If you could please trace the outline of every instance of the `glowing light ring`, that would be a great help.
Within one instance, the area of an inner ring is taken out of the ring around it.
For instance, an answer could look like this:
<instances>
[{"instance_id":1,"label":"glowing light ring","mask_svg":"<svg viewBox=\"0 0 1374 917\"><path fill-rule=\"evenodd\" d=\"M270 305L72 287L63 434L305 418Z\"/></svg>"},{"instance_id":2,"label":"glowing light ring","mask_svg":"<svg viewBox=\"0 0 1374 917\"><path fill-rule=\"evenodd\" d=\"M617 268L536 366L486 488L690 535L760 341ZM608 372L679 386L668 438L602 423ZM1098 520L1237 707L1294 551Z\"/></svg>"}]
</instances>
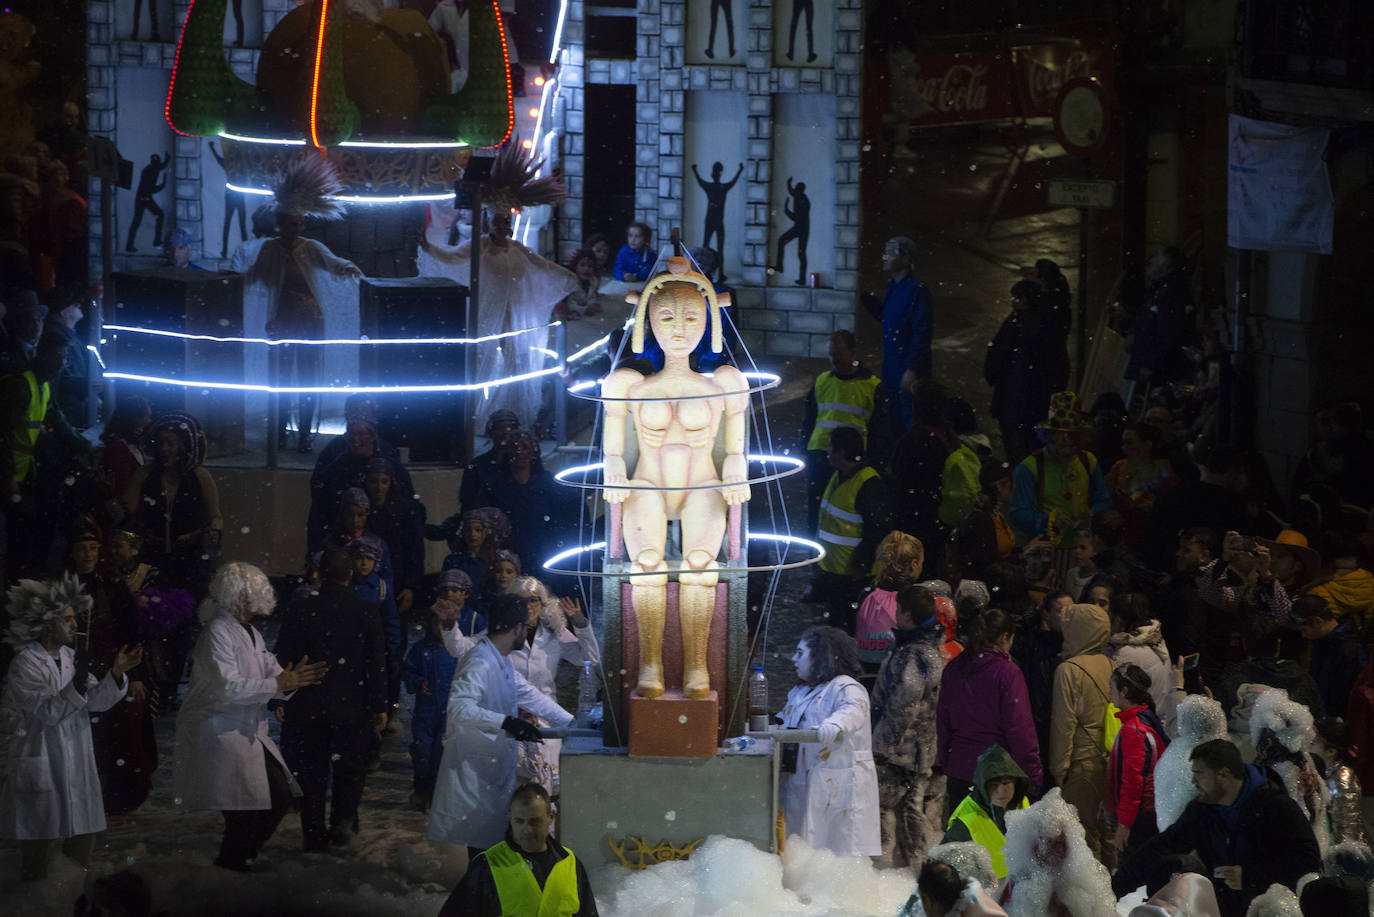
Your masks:
<instances>
[{"instance_id":1,"label":"glowing light ring","mask_svg":"<svg viewBox=\"0 0 1374 917\"><path fill-rule=\"evenodd\" d=\"M228 132L220 132L218 136L222 138L247 143L273 145L304 146L308 145L307 141L303 139L273 138L260 138L241 135Z\"/></svg>"},{"instance_id":2,"label":"glowing light ring","mask_svg":"<svg viewBox=\"0 0 1374 917\"><path fill-rule=\"evenodd\" d=\"M782 380L777 374L762 372L740 373L747 378L756 378L765 380L762 384L746 389L706 394L658 397L604 397L599 394L588 393L585 381L566 390L575 397L590 401L608 403L661 403L699 400L742 395L749 395L778 387Z\"/></svg>"},{"instance_id":3,"label":"glowing light ring","mask_svg":"<svg viewBox=\"0 0 1374 917\"><path fill-rule=\"evenodd\" d=\"M351 195L343 194L331 196L331 199L348 203L367 204L383 204L448 201L453 199L454 195L452 191L440 193L401 195ZM271 196L274 192L268 189L237 185L227 181L224 187L237 192L261 196Z\"/></svg>"},{"instance_id":4,"label":"glowing light ring","mask_svg":"<svg viewBox=\"0 0 1374 917\"><path fill-rule=\"evenodd\" d=\"M101 374L105 378L167 385L189 389L226 390L278 394L318 394L331 393L354 394L417 393L450 393L482 391L563 372L561 365L481 383L458 383L438 385L342 386L277 387L257 384L186 380L130 373L105 371Z\"/></svg>"},{"instance_id":5,"label":"glowing light ring","mask_svg":"<svg viewBox=\"0 0 1374 917\"><path fill-rule=\"evenodd\" d=\"M258 344L270 346L295 345L319 346L335 345L473 345L543 331L559 326L560 322L556 321L545 325L473 338L422 338L402 339L398 338L320 339L275 339L240 337L222 337L114 324L106 324L102 326L105 331L112 331L142 334L178 339L233 344Z\"/></svg>"},{"instance_id":6,"label":"glowing light ring","mask_svg":"<svg viewBox=\"0 0 1374 917\"><path fill-rule=\"evenodd\" d=\"M462 141L343 141L335 146L342 147L382 149L462 149L471 145ZM220 131L219 137L244 143L268 145L309 146L308 140L300 139L255 137Z\"/></svg>"},{"instance_id":7,"label":"glowing light ring","mask_svg":"<svg viewBox=\"0 0 1374 917\"><path fill-rule=\"evenodd\" d=\"M615 490L670 492L713 491L743 484L752 486L787 477L802 471L806 467L803 460L792 456L772 455L749 455L745 457L749 464L765 465L770 464L788 466L779 471L732 484L718 483L683 486L636 485L628 484L613 487L602 482L589 482L585 480L568 480L575 475L585 475L604 469L604 462L566 468L561 470L554 475L555 480L564 485L589 490Z\"/></svg>"},{"instance_id":8,"label":"glowing light ring","mask_svg":"<svg viewBox=\"0 0 1374 917\"><path fill-rule=\"evenodd\" d=\"M726 566L718 565L688 572L701 573L736 573L767 572L799 568L817 563L827 555L824 547L814 540L787 534L750 532L747 536L747 542L767 542L799 545L814 553L804 559L768 565ZM614 571L596 570L582 570L556 566L562 562L577 555L605 549L606 541L565 550L545 560L541 566L545 571L571 576L614 577L663 576L665 571L635 571L628 569L629 564L623 564L627 569ZM670 569L666 572L670 575L682 571Z\"/></svg>"}]
</instances>

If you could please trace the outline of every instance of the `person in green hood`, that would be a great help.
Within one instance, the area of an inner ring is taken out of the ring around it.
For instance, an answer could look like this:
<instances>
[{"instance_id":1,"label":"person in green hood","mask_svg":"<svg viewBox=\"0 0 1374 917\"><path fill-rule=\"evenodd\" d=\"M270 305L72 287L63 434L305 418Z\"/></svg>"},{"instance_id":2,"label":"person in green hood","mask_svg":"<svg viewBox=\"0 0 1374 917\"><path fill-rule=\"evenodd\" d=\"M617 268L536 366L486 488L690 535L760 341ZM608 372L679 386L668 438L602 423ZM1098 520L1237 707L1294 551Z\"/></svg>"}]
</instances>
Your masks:
<instances>
[{"instance_id":1,"label":"person in green hood","mask_svg":"<svg viewBox=\"0 0 1374 917\"><path fill-rule=\"evenodd\" d=\"M1004 748L993 744L978 756L972 790L955 809L950 817L942 843L974 841L988 850L998 880L1005 878L1007 871L1002 855L1006 828L1005 818L1007 811L1024 808L1029 804L1027 798L1028 777Z\"/></svg>"}]
</instances>

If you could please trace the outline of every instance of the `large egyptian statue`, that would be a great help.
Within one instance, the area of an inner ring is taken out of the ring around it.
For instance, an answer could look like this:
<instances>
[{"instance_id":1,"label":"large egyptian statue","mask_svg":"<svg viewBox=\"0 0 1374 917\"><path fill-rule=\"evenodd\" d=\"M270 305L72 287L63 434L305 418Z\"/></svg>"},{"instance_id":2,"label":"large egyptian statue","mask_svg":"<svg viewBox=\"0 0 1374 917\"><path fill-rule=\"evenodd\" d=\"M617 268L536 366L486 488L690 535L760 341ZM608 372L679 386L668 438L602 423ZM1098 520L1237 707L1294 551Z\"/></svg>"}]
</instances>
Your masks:
<instances>
[{"instance_id":1,"label":"large egyptian statue","mask_svg":"<svg viewBox=\"0 0 1374 917\"><path fill-rule=\"evenodd\" d=\"M749 384L733 366L721 366L710 376L692 370L688 359L706 332L709 307L712 351L722 350L720 306L729 304L728 293L717 296L709 280L691 269L685 258L671 258L666 272L653 277L639 293L626 296L637 308L631 343L636 354L643 353L646 321L665 356L662 370L646 377L631 369L615 370L602 385L604 405L605 500L623 504L621 525L633 574L631 588L640 641L639 696L651 698L664 694L662 647L669 566L666 542L668 520L680 520L682 561L678 567L679 609L683 639L683 694L690 699L708 697L707 649L716 591L718 559L727 522L727 507L750 499L745 451ZM639 457L632 475L627 472L624 455L627 416L634 420ZM718 472L712 451L723 420L725 457Z\"/></svg>"}]
</instances>

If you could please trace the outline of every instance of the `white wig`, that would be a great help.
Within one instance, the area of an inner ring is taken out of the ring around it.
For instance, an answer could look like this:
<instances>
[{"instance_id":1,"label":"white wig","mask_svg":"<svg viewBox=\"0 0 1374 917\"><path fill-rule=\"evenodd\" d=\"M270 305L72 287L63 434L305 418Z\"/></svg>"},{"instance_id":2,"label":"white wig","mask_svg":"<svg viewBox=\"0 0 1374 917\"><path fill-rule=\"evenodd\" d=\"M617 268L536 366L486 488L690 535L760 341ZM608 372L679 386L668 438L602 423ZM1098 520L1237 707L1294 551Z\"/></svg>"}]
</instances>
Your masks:
<instances>
[{"instance_id":1,"label":"white wig","mask_svg":"<svg viewBox=\"0 0 1374 917\"><path fill-rule=\"evenodd\" d=\"M1163 830L1176 822L1188 805L1196 796L1196 788L1192 782L1190 754L1195 747L1209 741L1228 738L1227 723L1224 711L1218 702L1203 695L1189 695L1177 707L1177 721L1179 736L1164 750L1156 764L1153 776L1155 790L1156 818L1159 828Z\"/></svg>"},{"instance_id":2,"label":"white wig","mask_svg":"<svg viewBox=\"0 0 1374 917\"><path fill-rule=\"evenodd\" d=\"M79 619L93 608L93 598L85 593L79 579L74 574L65 573L52 583L23 578L7 592L7 610L10 620L4 641L17 648L41 639L44 633L68 605L74 609Z\"/></svg>"},{"instance_id":3,"label":"white wig","mask_svg":"<svg viewBox=\"0 0 1374 917\"><path fill-rule=\"evenodd\" d=\"M1263 731L1269 730L1289 752L1296 753L1310 749L1315 739L1314 720L1310 710L1304 705L1290 699L1286 691L1278 688L1268 688L1256 701L1249 723L1251 741L1258 748Z\"/></svg>"},{"instance_id":4,"label":"white wig","mask_svg":"<svg viewBox=\"0 0 1374 917\"><path fill-rule=\"evenodd\" d=\"M524 598L537 597L541 603L540 621L545 628L554 635L561 635L566 628L566 621L558 601L541 581L532 576L520 576L511 581L506 588L506 593Z\"/></svg>"},{"instance_id":5,"label":"white wig","mask_svg":"<svg viewBox=\"0 0 1374 917\"><path fill-rule=\"evenodd\" d=\"M1007 910L1010 914L1051 914L1051 902L1056 901L1064 906L1072 917L1115 917L1117 898L1113 892L1109 873L1093 856L1086 843L1084 831L1073 806L1063 800L1060 789L1056 787L1035 804L1025 809L1007 813L1004 858L1007 869L1006 881L1013 886Z\"/></svg>"},{"instance_id":6,"label":"white wig","mask_svg":"<svg viewBox=\"0 0 1374 917\"><path fill-rule=\"evenodd\" d=\"M1298 898L1291 889L1275 882L1262 894L1252 900L1246 912L1246 917L1302 917L1302 912Z\"/></svg>"},{"instance_id":7,"label":"white wig","mask_svg":"<svg viewBox=\"0 0 1374 917\"><path fill-rule=\"evenodd\" d=\"M1179 739L1196 744L1227 737L1227 722L1224 710L1218 701L1203 695L1189 695L1177 707L1177 723L1179 734Z\"/></svg>"},{"instance_id":8,"label":"white wig","mask_svg":"<svg viewBox=\"0 0 1374 917\"><path fill-rule=\"evenodd\" d=\"M222 612L230 615L240 622L247 622L254 618L270 615L276 606L276 595L266 575L258 567L242 562L228 563L216 572L210 583L208 594L199 607L198 614L202 623L209 623Z\"/></svg>"}]
</instances>

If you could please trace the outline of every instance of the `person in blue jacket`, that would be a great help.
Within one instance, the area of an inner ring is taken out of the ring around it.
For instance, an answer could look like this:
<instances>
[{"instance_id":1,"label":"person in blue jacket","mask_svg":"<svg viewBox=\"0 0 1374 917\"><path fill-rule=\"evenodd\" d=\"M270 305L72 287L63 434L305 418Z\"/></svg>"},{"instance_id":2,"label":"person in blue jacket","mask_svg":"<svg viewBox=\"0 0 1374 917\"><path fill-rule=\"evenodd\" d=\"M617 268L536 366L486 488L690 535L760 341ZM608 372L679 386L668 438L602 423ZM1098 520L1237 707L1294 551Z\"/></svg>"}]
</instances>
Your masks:
<instances>
[{"instance_id":1,"label":"person in blue jacket","mask_svg":"<svg viewBox=\"0 0 1374 917\"><path fill-rule=\"evenodd\" d=\"M424 636L409 649L404 662L403 681L405 689L415 697L411 720L412 740L409 748L413 772L413 790L410 800L413 807L423 811L428 809L433 793L442 756L447 700L452 679L458 661L444 641L444 629L456 627L460 608L458 604L440 599L434 603L427 617ZM448 574L462 575L458 570Z\"/></svg>"},{"instance_id":2,"label":"person in blue jacket","mask_svg":"<svg viewBox=\"0 0 1374 917\"><path fill-rule=\"evenodd\" d=\"M354 572L348 588L358 598L375 606L381 619L386 653L386 665L388 680L401 669L405 648L405 633L402 627L394 593L389 580L383 576L379 564L387 553L385 542L373 533L365 533L349 541L348 548L354 564ZM376 770L380 765L381 736L374 732L369 741L368 770ZM387 711L389 718L395 715L396 704L388 698Z\"/></svg>"},{"instance_id":3,"label":"person in blue jacket","mask_svg":"<svg viewBox=\"0 0 1374 917\"><path fill-rule=\"evenodd\" d=\"M866 309L882 323L883 360L881 374L882 386L890 411L894 437L898 437L911 425L913 417L912 386L917 380L928 378L932 372L933 306L930 291L914 274L916 245L909 237L894 237L885 244L882 256L882 268L891 277L881 300L873 293L864 293L863 300Z\"/></svg>"},{"instance_id":4,"label":"person in blue jacket","mask_svg":"<svg viewBox=\"0 0 1374 917\"><path fill-rule=\"evenodd\" d=\"M640 283L648 280L657 259L655 250L651 247L652 229L644 222L633 222L627 228L627 244L619 250L614 260L613 273L615 279L623 282Z\"/></svg>"}]
</instances>

